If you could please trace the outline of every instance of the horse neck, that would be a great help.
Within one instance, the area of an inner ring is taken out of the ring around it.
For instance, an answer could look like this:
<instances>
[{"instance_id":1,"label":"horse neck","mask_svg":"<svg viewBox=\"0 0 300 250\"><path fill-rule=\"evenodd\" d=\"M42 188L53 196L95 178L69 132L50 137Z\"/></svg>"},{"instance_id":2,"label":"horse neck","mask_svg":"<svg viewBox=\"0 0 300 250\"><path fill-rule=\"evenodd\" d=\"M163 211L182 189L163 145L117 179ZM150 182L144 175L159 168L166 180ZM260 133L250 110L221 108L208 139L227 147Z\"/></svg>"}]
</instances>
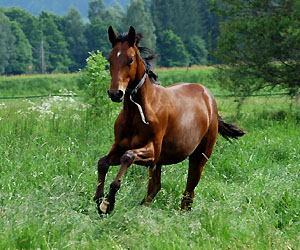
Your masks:
<instances>
[{"instance_id":1,"label":"horse neck","mask_svg":"<svg viewBox=\"0 0 300 250\"><path fill-rule=\"evenodd\" d=\"M153 94L154 88L148 76L147 75L144 84L137 91L137 93L133 94L132 99L136 102L142 107L143 111L147 118L147 110L149 106L149 101L150 101ZM140 115L137 107L130 99L130 95L126 93L124 101L124 111L130 114L131 115L135 115L136 113L139 117ZM146 70L143 61L139 54L138 58L136 75L135 80L133 86L135 86L140 82L144 75Z\"/></svg>"}]
</instances>

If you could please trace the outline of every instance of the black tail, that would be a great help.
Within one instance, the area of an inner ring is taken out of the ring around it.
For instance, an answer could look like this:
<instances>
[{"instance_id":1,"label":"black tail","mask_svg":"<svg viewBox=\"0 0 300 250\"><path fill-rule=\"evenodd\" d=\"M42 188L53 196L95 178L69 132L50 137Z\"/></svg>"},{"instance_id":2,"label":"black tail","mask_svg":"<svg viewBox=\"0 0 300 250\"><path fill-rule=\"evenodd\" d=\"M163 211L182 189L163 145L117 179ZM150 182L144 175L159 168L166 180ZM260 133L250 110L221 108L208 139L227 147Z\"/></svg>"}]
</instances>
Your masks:
<instances>
[{"instance_id":1,"label":"black tail","mask_svg":"<svg viewBox=\"0 0 300 250\"><path fill-rule=\"evenodd\" d=\"M223 137L229 141L231 140L229 138L239 139L237 138L243 136L246 132L240 128L232 124L228 123L225 122L219 114L218 116L218 131Z\"/></svg>"}]
</instances>

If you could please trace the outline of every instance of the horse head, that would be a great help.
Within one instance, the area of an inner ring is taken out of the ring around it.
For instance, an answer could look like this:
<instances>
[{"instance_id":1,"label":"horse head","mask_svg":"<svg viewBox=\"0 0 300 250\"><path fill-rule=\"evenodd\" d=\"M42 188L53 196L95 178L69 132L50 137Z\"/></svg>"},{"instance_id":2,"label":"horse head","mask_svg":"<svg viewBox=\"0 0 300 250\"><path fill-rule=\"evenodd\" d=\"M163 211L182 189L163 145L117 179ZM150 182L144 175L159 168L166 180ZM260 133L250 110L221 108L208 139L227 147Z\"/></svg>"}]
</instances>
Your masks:
<instances>
[{"instance_id":1,"label":"horse head","mask_svg":"<svg viewBox=\"0 0 300 250\"><path fill-rule=\"evenodd\" d=\"M117 102L121 102L123 99L127 88L130 84L135 82L137 74L139 62L142 60L140 56L139 52L136 46L137 36L134 28L131 26L127 35L123 35L119 37L114 31L111 25L108 30L109 41L111 42L112 46L112 50L109 55L108 58L110 64L110 68L111 80L110 87L108 91L108 94L112 101Z\"/></svg>"}]
</instances>

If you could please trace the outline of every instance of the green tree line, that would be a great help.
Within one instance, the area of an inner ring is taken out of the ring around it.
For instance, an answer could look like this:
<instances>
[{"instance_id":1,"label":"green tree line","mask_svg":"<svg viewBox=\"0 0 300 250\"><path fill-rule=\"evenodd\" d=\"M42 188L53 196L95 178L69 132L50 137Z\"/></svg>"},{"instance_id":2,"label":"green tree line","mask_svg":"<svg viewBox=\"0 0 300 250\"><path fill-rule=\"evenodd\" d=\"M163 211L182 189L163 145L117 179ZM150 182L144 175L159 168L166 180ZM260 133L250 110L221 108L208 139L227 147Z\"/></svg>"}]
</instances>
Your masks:
<instances>
[{"instance_id":1,"label":"green tree line","mask_svg":"<svg viewBox=\"0 0 300 250\"><path fill-rule=\"evenodd\" d=\"M219 31L218 19L210 10L210 5L207 0L171 0L167 1L157 0L148 1L144 0L131 0L126 10L117 1L113 7L106 8L102 0L91 0L88 4L88 22L84 20L77 8L71 7L66 15L62 16L43 10L37 17L18 7L0 8L0 74L17 74L45 72L49 73L62 72L75 72L84 67L88 56L88 51L101 50L106 57L112 47L107 40L107 28L111 25L119 32L127 31L130 25L134 26L137 31L146 34L144 45L152 49L160 55L157 62L159 66L169 67L176 66L186 66L190 64L206 64L215 62L214 57L209 53L210 49L215 46Z\"/></svg>"}]
</instances>

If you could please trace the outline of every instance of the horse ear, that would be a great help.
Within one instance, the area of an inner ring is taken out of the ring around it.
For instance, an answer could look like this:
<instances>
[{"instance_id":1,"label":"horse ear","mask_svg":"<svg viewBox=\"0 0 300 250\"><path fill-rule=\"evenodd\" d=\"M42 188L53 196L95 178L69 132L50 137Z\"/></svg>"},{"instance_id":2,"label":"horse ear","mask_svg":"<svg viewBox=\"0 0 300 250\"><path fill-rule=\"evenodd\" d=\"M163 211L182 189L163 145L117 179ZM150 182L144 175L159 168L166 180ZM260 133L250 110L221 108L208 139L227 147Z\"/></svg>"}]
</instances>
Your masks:
<instances>
[{"instance_id":1,"label":"horse ear","mask_svg":"<svg viewBox=\"0 0 300 250\"><path fill-rule=\"evenodd\" d=\"M118 37L117 36L112 27L113 26L109 26L108 31L109 40L111 43L113 47Z\"/></svg>"},{"instance_id":2,"label":"horse ear","mask_svg":"<svg viewBox=\"0 0 300 250\"><path fill-rule=\"evenodd\" d=\"M128 33L128 39L130 46L134 46L134 45L136 41L136 34L135 30L131 25Z\"/></svg>"}]
</instances>

